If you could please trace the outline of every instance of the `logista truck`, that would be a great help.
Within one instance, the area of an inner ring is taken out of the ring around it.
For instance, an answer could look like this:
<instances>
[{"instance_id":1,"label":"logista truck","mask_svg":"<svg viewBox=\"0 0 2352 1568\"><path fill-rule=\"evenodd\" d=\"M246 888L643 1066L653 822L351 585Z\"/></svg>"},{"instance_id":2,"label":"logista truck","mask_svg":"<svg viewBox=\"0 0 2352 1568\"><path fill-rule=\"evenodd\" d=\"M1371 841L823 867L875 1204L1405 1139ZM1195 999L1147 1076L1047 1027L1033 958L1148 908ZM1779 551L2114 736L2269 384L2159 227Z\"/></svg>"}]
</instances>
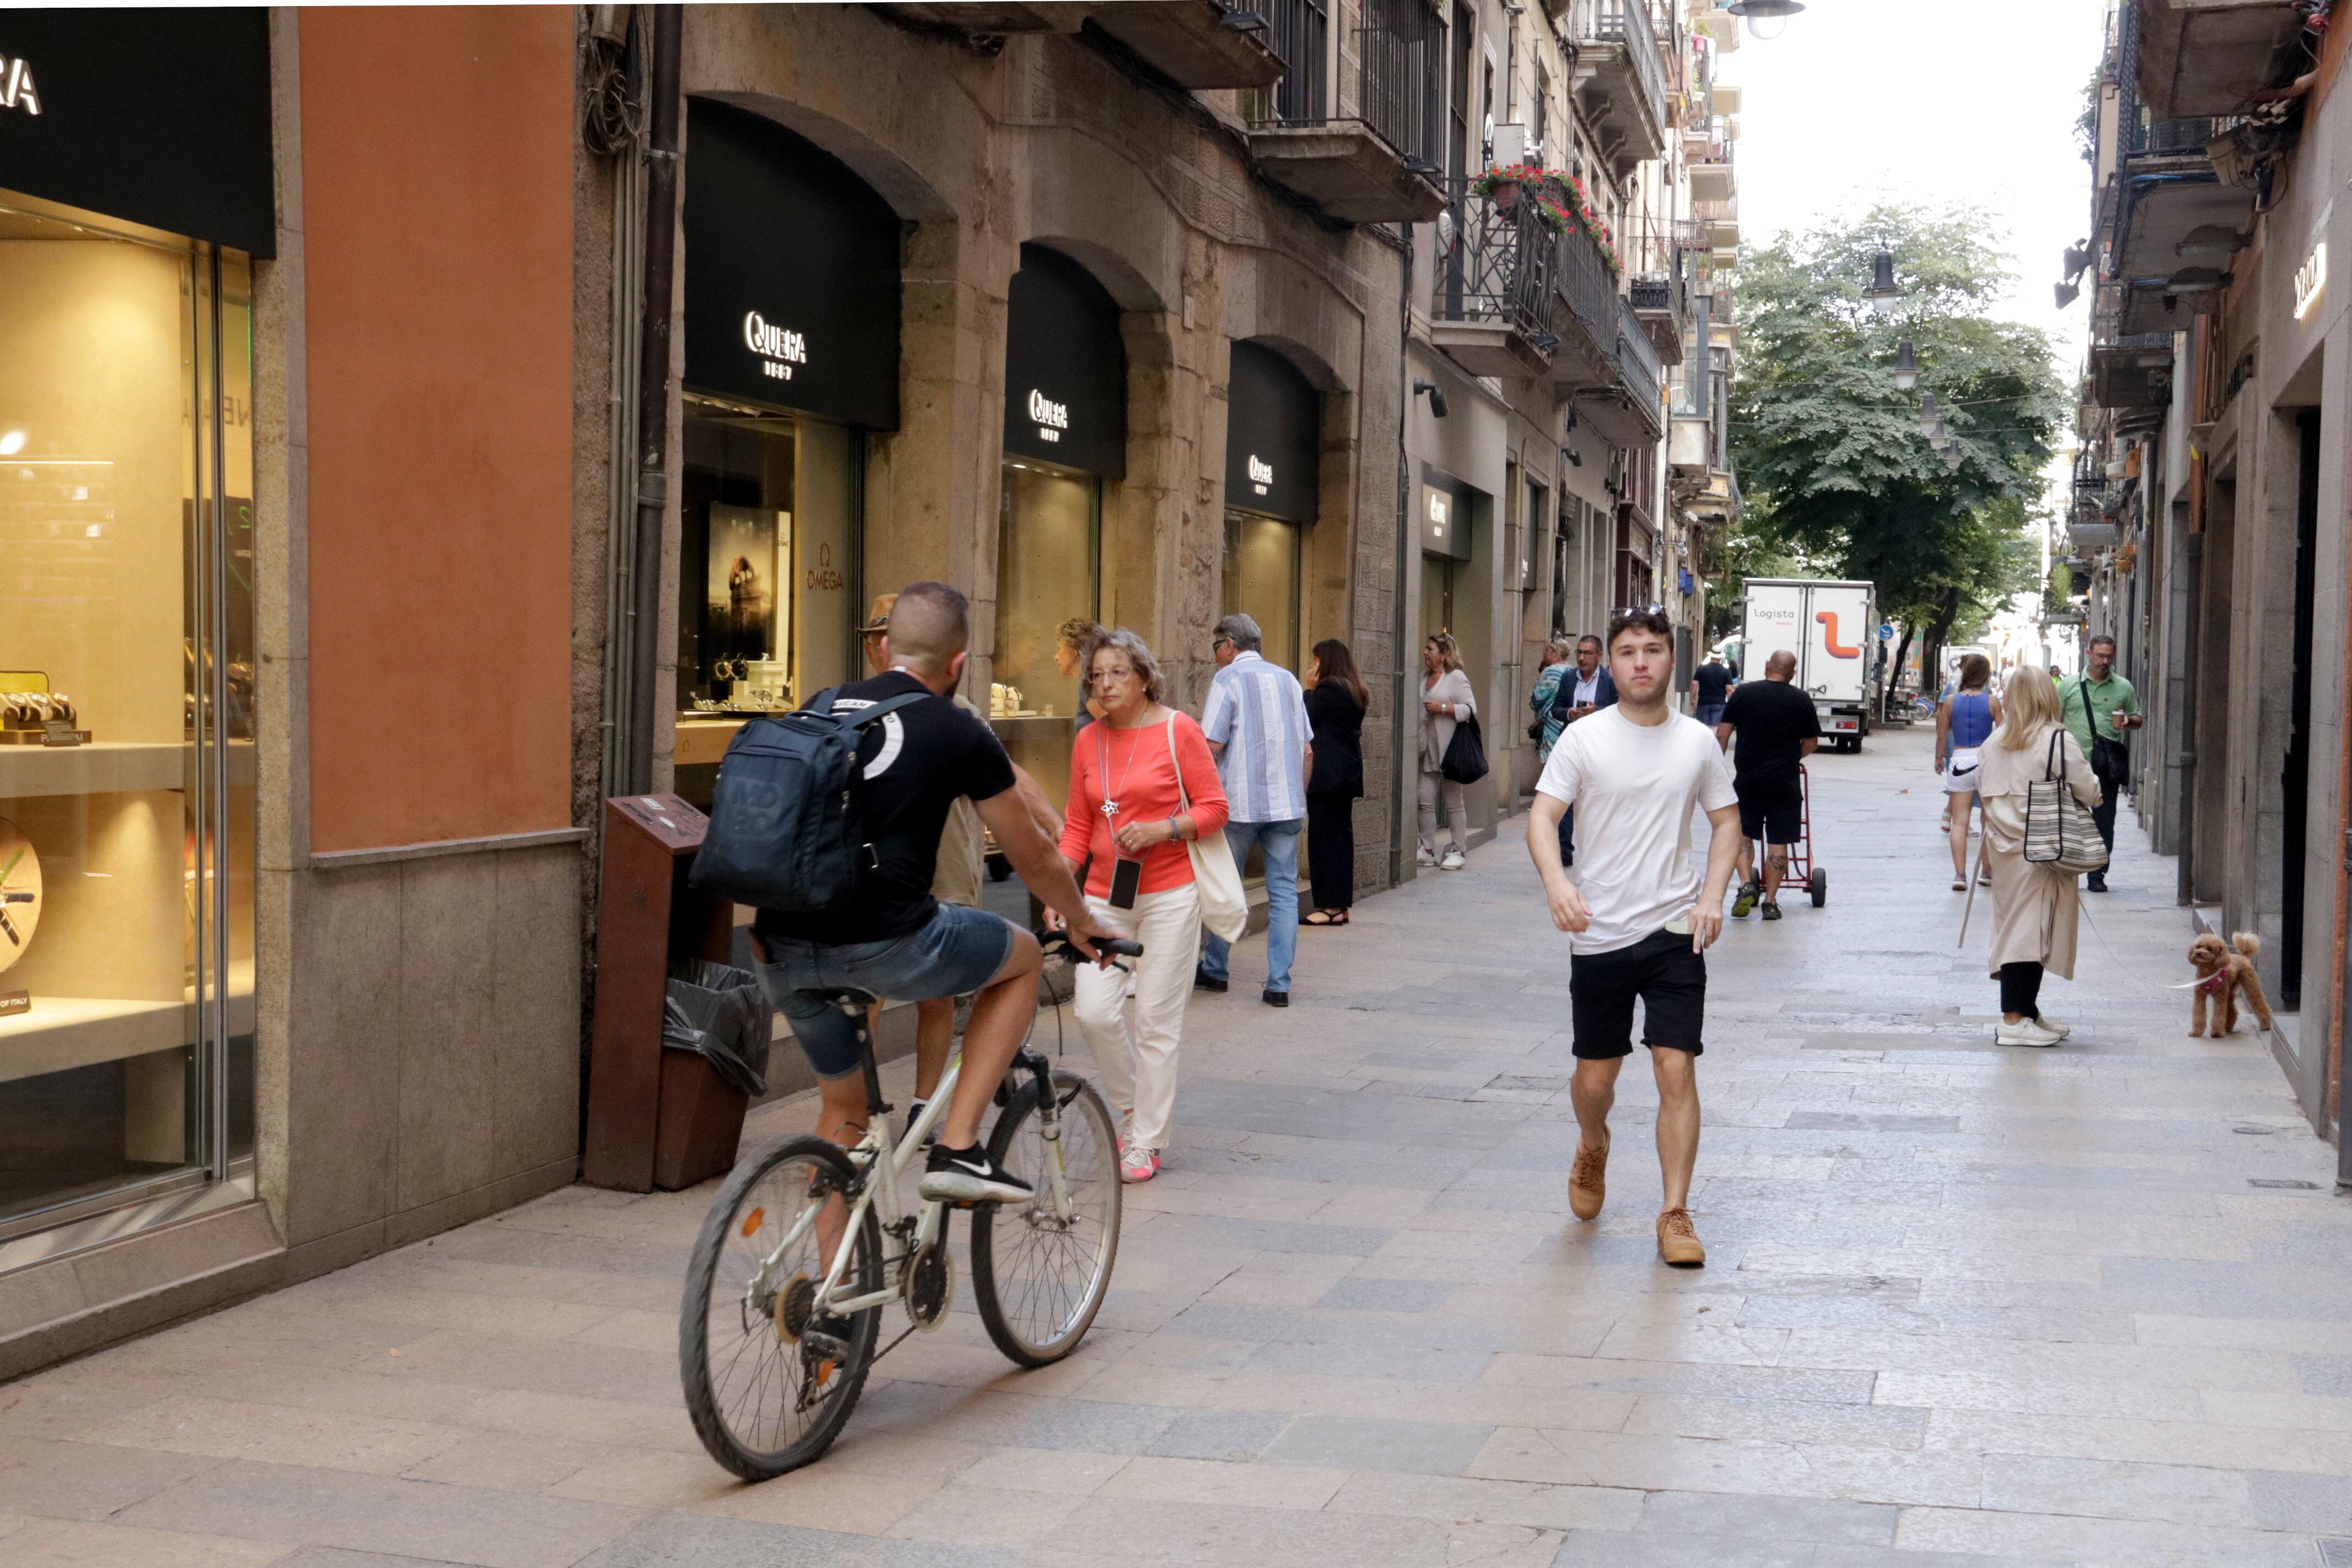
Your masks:
<instances>
[{"instance_id":1,"label":"logista truck","mask_svg":"<svg viewBox=\"0 0 2352 1568\"><path fill-rule=\"evenodd\" d=\"M1794 682L1813 698L1824 739L1838 750L1859 751L1875 709L1881 661L1874 583L1751 578L1746 580L1741 680L1763 679L1767 659L1776 651L1790 650L1798 660Z\"/></svg>"}]
</instances>

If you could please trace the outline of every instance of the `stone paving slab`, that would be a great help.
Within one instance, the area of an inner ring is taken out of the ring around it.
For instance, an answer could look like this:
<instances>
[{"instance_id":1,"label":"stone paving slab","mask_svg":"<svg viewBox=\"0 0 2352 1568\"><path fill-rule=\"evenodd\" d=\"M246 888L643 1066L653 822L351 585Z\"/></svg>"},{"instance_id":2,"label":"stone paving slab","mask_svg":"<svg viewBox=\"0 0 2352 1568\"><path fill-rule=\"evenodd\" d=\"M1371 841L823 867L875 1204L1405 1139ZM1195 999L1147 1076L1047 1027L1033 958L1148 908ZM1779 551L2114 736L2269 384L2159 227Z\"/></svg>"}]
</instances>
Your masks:
<instances>
[{"instance_id":1,"label":"stone paving slab","mask_svg":"<svg viewBox=\"0 0 2352 1568\"><path fill-rule=\"evenodd\" d=\"M171 1568L1084 1568L1146 1560L1209 1564L1768 1565L1771 1568L2313 1568L2321 1540L2352 1535L2352 1205L2259 1042L2189 1040L2171 866L2127 845L2084 939L2081 979L2049 984L2044 1000L2077 1034L2053 1052L1994 1047L1982 909L1963 953L1922 732L1811 763L1828 905L1734 924L1710 958L1710 1030L1699 1074L1709 1121L1692 1206L1712 1254L1706 1270L1668 1271L1654 1260L1654 1089L1637 1062L1622 1084L1608 1210L1592 1225L1569 1217L1567 955L1511 833L1450 873L1363 903L1346 931L1304 932L1292 1009L1260 1007L1245 943L1233 992L1191 1010L1175 1142L1160 1180L1131 1190L1115 1290L1083 1351L1042 1373L1011 1369L964 1309L882 1362L845 1437L819 1466L758 1488L739 1484L701 1454L677 1395L674 1321L684 1258L712 1189L643 1197L576 1188L340 1273L0 1388L0 1563ZM763 1108L748 1138L804 1127L805 1101Z\"/></svg>"}]
</instances>

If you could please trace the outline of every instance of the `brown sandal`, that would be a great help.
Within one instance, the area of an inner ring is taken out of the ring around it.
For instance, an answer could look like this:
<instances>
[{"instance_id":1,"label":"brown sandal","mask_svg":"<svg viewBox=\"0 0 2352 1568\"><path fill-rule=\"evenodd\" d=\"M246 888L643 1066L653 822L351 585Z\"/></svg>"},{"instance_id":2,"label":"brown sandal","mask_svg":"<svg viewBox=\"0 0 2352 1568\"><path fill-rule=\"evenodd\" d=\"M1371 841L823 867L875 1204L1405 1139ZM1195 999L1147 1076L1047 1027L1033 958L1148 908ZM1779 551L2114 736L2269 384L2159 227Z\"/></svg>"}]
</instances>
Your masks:
<instances>
[{"instance_id":1,"label":"brown sandal","mask_svg":"<svg viewBox=\"0 0 2352 1568\"><path fill-rule=\"evenodd\" d=\"M1349 923L1349 913L1344 910L1336 912L1317 909L1301 917L1300 924L1307 926L1323 927L1345 926Z\"/></svg>"}]
</instances>

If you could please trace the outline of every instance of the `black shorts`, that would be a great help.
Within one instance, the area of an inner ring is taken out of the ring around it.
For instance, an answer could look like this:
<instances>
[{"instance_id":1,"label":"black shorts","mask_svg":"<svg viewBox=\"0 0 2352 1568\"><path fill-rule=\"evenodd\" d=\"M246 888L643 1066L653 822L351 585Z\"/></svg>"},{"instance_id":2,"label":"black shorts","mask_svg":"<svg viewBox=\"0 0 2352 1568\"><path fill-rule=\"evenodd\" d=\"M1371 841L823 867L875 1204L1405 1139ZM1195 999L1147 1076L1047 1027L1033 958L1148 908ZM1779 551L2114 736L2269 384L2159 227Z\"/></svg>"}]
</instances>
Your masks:
<instances>
[{"instance_id":1,"label":"black shorts","mask_svg":"<svg viewBox=\"0 0 2352 1568\"><path fill-rule=\"evenodd\" d=\"M1801 839L1802 825L1802 800L1795 782L1775 783L1769 784L1736 783L1742 833L1747 839L1790 846Z\"/></svg>"},{"instance_id":2,"label":"black shorts","mask_svg":"<svg viewBox=\"0 0 2352 1568\"><path fill-rule=\"evenodd\" d=\"M1701 1055L1706 977L1704 955L1692 951L1692 936L1662 930L1630 946L1597 954L1576 954L1571 957L1570 984L1574 1057L1580 1059L1612 1059L1631 1054L1633 1005L1638 997L1644 1008L1643 1044Z\"/></svg>"}]
</instances>

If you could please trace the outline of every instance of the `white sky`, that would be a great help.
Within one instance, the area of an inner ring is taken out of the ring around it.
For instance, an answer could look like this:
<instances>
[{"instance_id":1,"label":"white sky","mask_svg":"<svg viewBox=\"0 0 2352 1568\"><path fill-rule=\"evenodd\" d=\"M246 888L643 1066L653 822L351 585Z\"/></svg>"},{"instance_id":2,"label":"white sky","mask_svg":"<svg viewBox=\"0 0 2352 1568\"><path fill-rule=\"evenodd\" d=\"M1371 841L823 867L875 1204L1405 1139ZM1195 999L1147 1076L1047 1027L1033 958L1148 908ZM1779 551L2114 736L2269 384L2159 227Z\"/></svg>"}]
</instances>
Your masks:
<instances>
[{"instance_id":1,"label":"white sky","mask_svg":"<svg viewBox=\"0 0 2352 1568\"><path fill-rule=\"evenodd\" d=\"M1990 207L2002 232L1992 237L2017 273L2007 315L2061 335L2060 374L2071 377L2079 365L2087 328L2089 290L2062 315L2052 300L2064 247L2084 237L2089 222L2089 175L2072 139L2083 87L2099 59L2107 0L1811 0L1775 39L1759 40L1744 24L1739 48L1723 57L1721 77L1744 88L1737 159L1742 238L1758 243L1885 197L1937 204L1966 200Z\"/></svg>"}]
</instances>

